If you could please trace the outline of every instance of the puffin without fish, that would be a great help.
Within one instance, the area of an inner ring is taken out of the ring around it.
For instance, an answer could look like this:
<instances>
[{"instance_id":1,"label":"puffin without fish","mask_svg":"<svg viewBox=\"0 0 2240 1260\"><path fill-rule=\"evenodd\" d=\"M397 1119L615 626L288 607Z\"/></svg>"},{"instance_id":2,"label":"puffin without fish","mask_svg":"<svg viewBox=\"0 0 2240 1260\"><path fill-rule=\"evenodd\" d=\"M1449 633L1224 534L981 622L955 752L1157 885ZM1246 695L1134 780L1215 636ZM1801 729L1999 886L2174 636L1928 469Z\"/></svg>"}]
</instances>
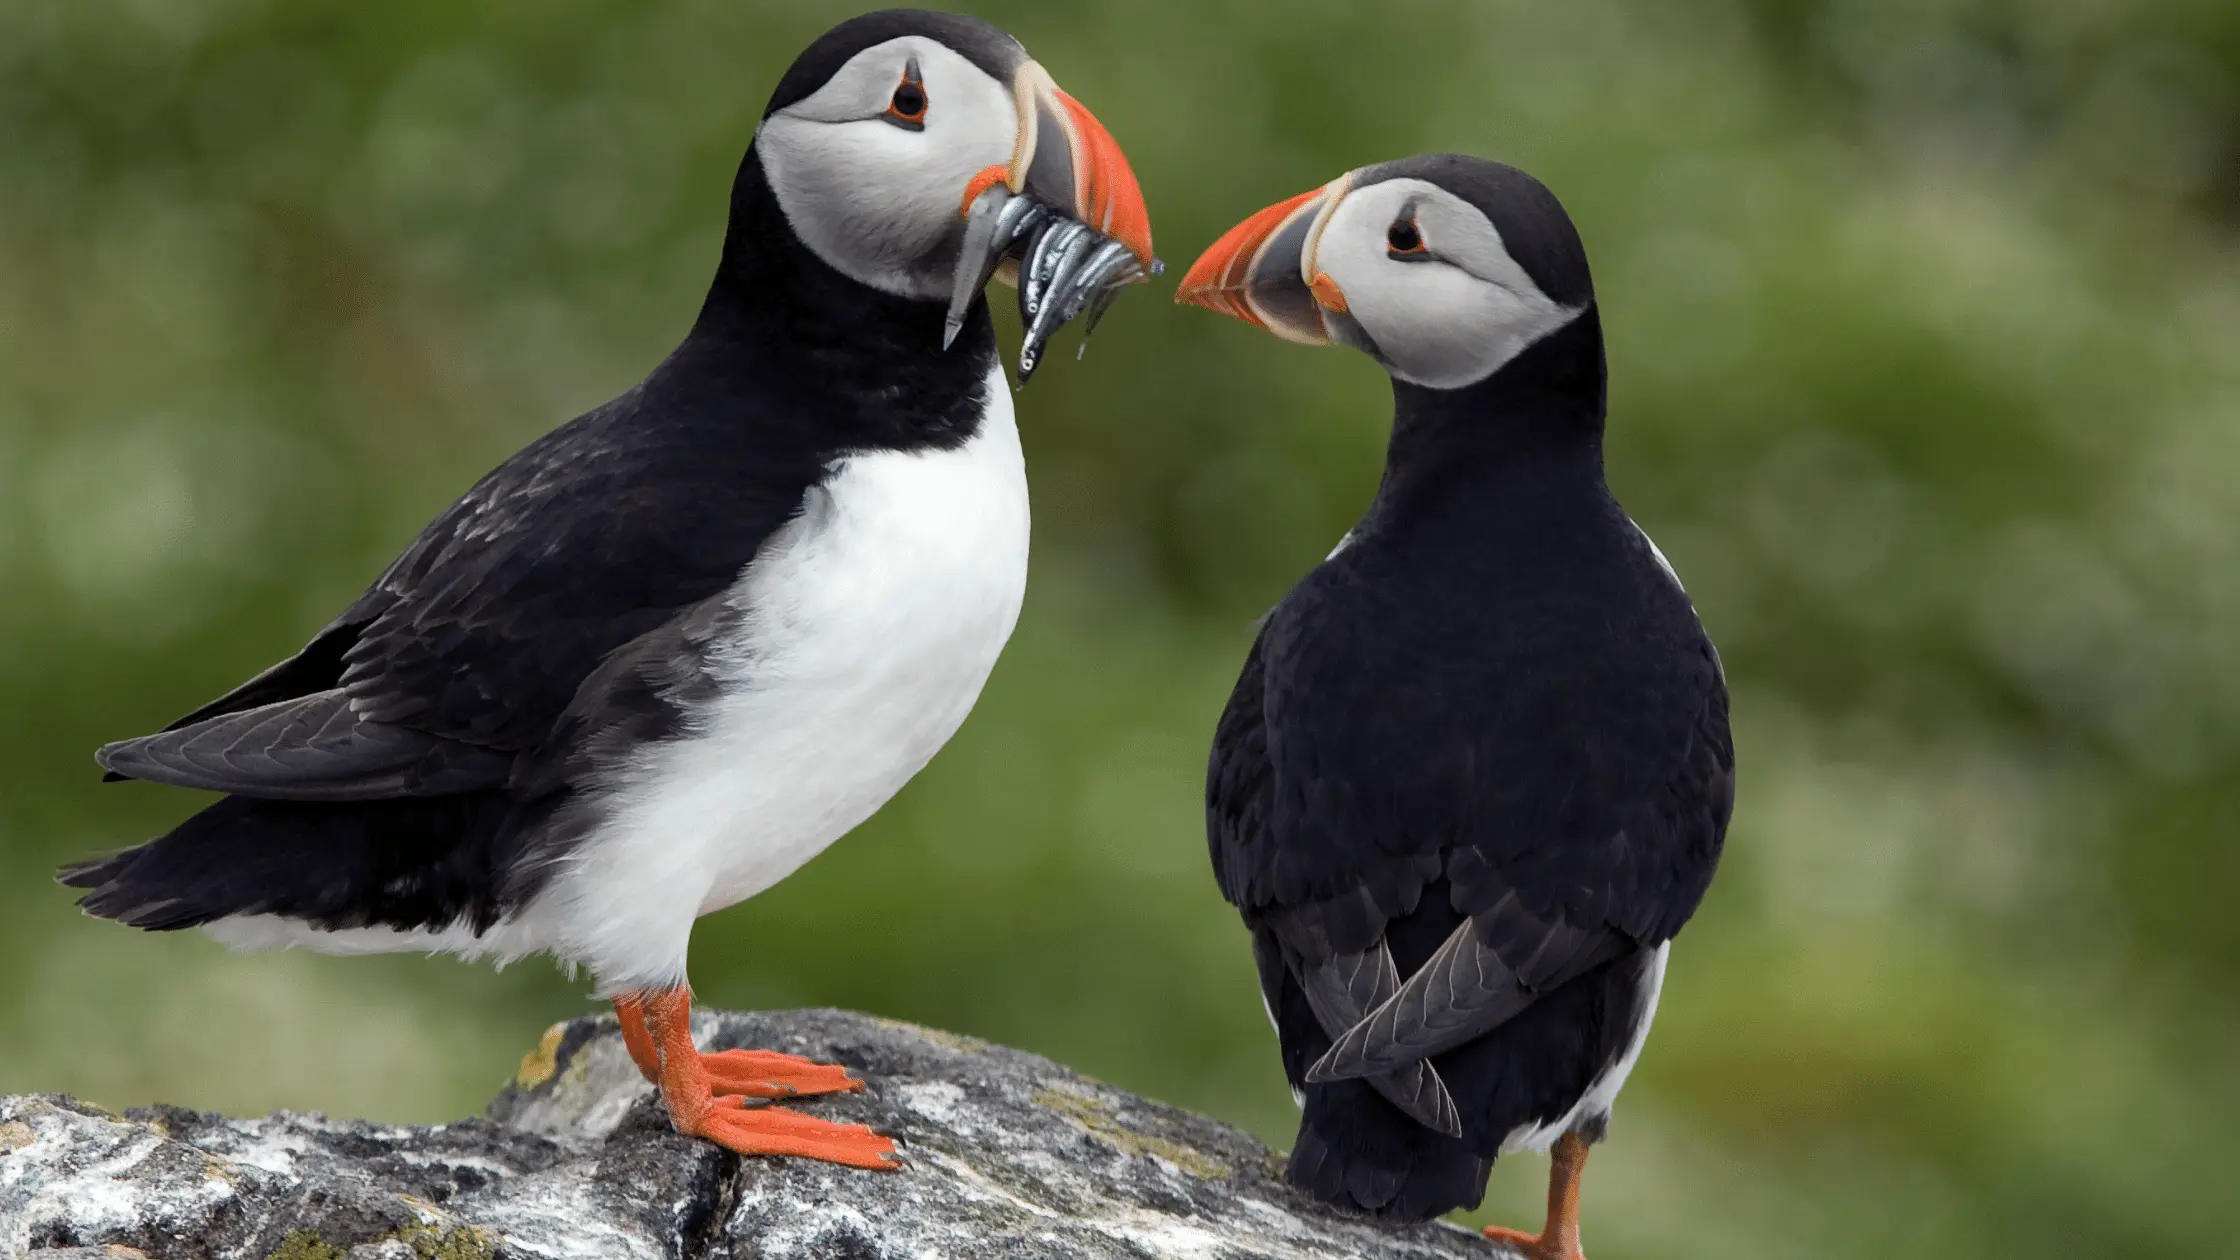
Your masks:
<instances>
[{"instance_id":1,"label":"puffin without fish","mask_svg":"<svg viewBox=\"0 0 2240 1260\"><path fill-rule=\"evenodd\" d=\"M1303 1116L1288 1174L1323 1202L1393 1221L1418 1221L1477 1204L1499 1153L1554 1149L1547 1222L1542 1232L1486 1231L1544 1260L1577 1260L1579 1176L1650 1028L1672 938L1695 911L1712 878L1732 808L1734 765L1722 666L1675 574L1610 493L1603 475L1606 365L1584 248L1559 202L1531 176L1487 160L1437 154L1367 167L1254 215L1215 243L1184 278L1179 297L1305 344L1344 343L1374 356L1392 376L1395 410L1383 482L1359 524L1267 616L1216 731L1207 785L1209 847L1219 887L1250 928L1263 994Z\"/></svg>"},{"instance_id":2,"label":"puffin without fish","mask_svg":"<svg viewBox=\"0 0 2240 1260\"><path fill-rule=\"evenodd\" d=\"M894 1144L867 1129L743 1102L862 1088L843 1068L757 1050L701 1054L692 1043L686 951L694 919L769 888L880 808L959 728L1014 626L1025 584L1030 520L1022 454L982 286L1000 267L1036 300L1021 375L1050 332L1153 268L1148 221L1135 179L1111 136L1002 30L963 16L889 10L842 23L803 52L779 83L734 184L721 262L697 321L678 349L637 387L534 442L472 487L301 652L154 735L107 745L97 756L109 774L229 793L156 841L64 869L89 913L155 931L196 927L239 949L300 946L335 954L434 950L505 961L542 952L588 970L617 1011L633 1057L662 1093L677 1130L746 1154L789 1154L872 1168L895 1167Z\"/></svg>"}]
</instances>

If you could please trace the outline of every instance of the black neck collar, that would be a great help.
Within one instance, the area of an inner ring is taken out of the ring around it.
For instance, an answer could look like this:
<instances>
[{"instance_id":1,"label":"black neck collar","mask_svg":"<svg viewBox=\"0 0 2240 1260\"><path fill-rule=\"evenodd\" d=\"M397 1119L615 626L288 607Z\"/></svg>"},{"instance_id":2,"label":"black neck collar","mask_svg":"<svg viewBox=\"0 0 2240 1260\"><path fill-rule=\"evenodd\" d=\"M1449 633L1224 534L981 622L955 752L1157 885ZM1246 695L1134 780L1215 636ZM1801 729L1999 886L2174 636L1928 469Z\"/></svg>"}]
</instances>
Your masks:
<instances>
[{"instance_id":1,"label":"black neck collar","mask_svg":"<svg viewBox=\"0 0 2240 1260\"><path fill-rule=\"evenodd\" d=\"M713 388L725 396L756 399L759 421L793 429L829 450L955 448L975 434L997 355L986 299L976 300L954 345L943 350L943 304L884 293L843 274L815 255L796 235L775 198L756 152L750 146L735 181L721 261L696 323L677 352L655 373L672 386Z\"/></svg>"},{"instance_id":2,"label":"black neck collar","mask_svg":"<svg viewBox=\"0 0 2240 1260\"><path fill-rule=\"evenodd\" d=\"M1478 485L1489 475L1498 478L1521 474L1545 478L1557 469L1601 485L1603 436L1607 397L1604 349L1597 308L1591 303L1575 319L1531 346L1484 380L1455 390L1438 390L1394 380L1395 413L1380 499L1433 493L1462 479Z\"/></svg>"}]
</instances>

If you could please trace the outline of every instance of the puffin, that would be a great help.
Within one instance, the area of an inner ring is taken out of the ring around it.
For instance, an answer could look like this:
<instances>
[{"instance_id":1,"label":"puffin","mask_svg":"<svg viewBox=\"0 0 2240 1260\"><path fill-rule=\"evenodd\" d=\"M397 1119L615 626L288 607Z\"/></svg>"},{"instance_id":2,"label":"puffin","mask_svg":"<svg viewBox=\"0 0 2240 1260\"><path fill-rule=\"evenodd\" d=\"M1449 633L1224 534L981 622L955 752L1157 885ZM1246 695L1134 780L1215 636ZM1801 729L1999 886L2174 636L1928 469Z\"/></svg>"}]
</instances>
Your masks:
<instances>
[{"instance_id":1,"label":"puffin","mask_svg":"<svg viewBox=\"0 0 2240 1260\"><path fill-rule=\"evenodd\" d=\"M1478 1205L1497 1156L1520 1150L1553 1153L1547 1217L1541 1232L1485 1231L1538 1260L1580 1260L1578 1200L1585 1161L1644 1045L1674 938L1708 891L1731 815L1735 768L1722 663L1672 567L1614 497L1603 472L1607 372L1598 311L1581 237L1553 193L1521 170L1470 156L1437 153L1363 167L1257 213L1221 237L1185 274L1177 297L1300 343L1350 345L1384 366L1394 398L1386 463L1371 505L1339 545L1265 616L1215 731L1205 788L1209 850L1218 887L1248 927L1262 995L1302 1117L1287 1177L1315 1199L1349 1213L1407 1223Z\"/></svg>"},{"instance_id":2,"label":"puffin","mask_svg":"<svg viewBox=\"0 0 2240 1260\"><path fill-rule=\"evenodd\" d=\"M473 485L300 651L161 730L99 749L106 775L224 794L156 840L63 868L87 913L152 931L198 928L237 950L303 947L330 954L443 952L502 963L541 953L590 975L678 1131L745 1155L796 1156L877 1170L899 1166L894 1142L864 1126L834 1124L769 1101L863 1088L843 1067L761 1050L700 1053L691 1038L687 951L694 920L767 890L874 813L944 745L971 710L1019 615L1028 564L1029 504L1020 439L983 287L997 274L1019 285L1027 326L1022 377L1051 333L1155 270L1147 211L1134 174L1112 135L1004 30L967 16L891 9L843 21L804 50L779 80L734 180L719 265L695 321L677 349L627 392L538 438Z\"/></svg>"}]
</instances>

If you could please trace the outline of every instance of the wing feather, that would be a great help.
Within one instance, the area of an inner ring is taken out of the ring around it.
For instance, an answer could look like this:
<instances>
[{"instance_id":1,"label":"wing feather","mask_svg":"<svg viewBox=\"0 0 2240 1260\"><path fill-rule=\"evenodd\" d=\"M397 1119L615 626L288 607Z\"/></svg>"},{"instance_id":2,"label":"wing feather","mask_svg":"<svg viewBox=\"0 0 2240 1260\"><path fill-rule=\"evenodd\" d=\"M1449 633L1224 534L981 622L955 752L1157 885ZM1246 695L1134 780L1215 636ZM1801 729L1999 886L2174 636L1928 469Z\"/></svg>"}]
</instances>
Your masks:
<instances>
[{"instance_id":1,"label":"wing feather","mask_svg":"<svg viewBox=\"0 0 2240 1260\"><path fill-rule=\"evenodd\" d=\"M1266 934L1281 946L1261 949L1262 933L1254 934L1263 996L1273 1013L1286 978L1295 976L1318 1024L1332 1037L1351 1027L1400 989L1396 963L1370 924L1382 923L1372 899L1364 895L1343 906L1307 907L1296 913L1270 916ZM1260 647L1256 642L1218 727L1209 767L1208 814L1213 863L1226 895L1236 886L1225 874L1249 864L1254 851L1267 844L1268 794L1272 787L1260 701ZM1369 1084L1410 1118L1441 1133L1459 1137L1462 1125L1456 1103L1431 1064L1421 1060L1372 1077ZM1333 942L1365 932L1374 940L1366 950L1333 949Z\"/></svg>"},{"instance_id":2,"label":"wing feather","mask_svg":"<svg viewBox=\"0 0 2240 1260\"><path fill-rule=\"evenodd\" d=\"M111 744L97 755L109 778L137 778L274 799L337 800L437 794L505 785L514 759L565 760L569 750L549 747L581 688L613 653L729 588L770 535L791 518L824 464L805 450L773 455L731 416L654 404L642 387L543 436L491 472L427 527L367 591L298 653L151 736Z\"/></svg>"},{"instance_id":3,"label":"wing feather","mask_svg":"<svg viewBox=\"0 0 2240 1260\"><path fill-rule=\"evenodd\" d=\"M314 801L440 795L502 785L512 764L511 756L396 725L366 721L353 710L345 692L332 690L225 714L149 736L109 744L96 753L97 762L112 775L266 799Z\"/></svg>"},{"instance_id":4,"label":"wing feather","mask_svg":"<svg viewBox=\"0 0 2240 1260\"><path fill-rule=\"evenodd\" d=\"M1609 928L1582 930L1562 921L1540 922L1510 893L1489 913L1461 924L1395 993L1336 1038L1332 1048L1307 1072L1310 1082L1382 1075L1404 1064L1443 1053L1491 1031L1531 1006L1539 997L1636 946L1622 933ZM1504 960L1504 951L1522 960L1514 967ZM1504 944L1488 944L1488 934Z\"/></svg>"},{"instance_id":5,"label":"wing feather","mask_svg":"<svg viewBox=\"0 0 2240 1260\"><path fill-rule=\"evenodd\" d=\"M1335 1036L1360 1024L1366 1015L1394 996L1401 988L1397 968L1388 948L1381 940L1372 950L1335 957L1321 965L1301 969L1298 976L1311 1009L1324 1030ZM1456 1104L1431 1063L1420 1058L1382 1073L1364 1074L1375 1089L1417 1122L1449 1136L1461 1137L1461 1121Z\"/></svg>"}]
</instances>

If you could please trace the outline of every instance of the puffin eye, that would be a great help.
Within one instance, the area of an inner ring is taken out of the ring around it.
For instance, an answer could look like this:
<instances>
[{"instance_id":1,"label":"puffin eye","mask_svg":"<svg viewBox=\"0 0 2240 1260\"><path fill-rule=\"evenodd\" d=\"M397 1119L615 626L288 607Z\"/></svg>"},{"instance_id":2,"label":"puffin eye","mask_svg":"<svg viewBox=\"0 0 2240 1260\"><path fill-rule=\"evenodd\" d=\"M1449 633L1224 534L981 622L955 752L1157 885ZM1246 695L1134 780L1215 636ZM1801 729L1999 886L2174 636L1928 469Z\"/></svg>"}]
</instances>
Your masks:
<instances>
[{"instance_id":1,"label":"puffin eye","mask_svg":"<svg viewBox=\"0 0 2240 1260\"><path fill-rule=\"evenodd\" d=\"M1413 219L1409 217L1395 220L1387 230L1388 257L1404 261L1413 261L1428 258L1429 252Z\"/></svg>"},{"instance_id":2,"label":"puffin eye","mask_svg":"<svg viewBox=\"0 0 2240 1260\"><path fill-rule=\"evenodd\" d=\"M895 90L886 109L880 116L893 124L912 130L923 130L928 106L928 99L919 71L918 64L914 58L907 63L902 81Z\"/></svg>"}]
</instances>

